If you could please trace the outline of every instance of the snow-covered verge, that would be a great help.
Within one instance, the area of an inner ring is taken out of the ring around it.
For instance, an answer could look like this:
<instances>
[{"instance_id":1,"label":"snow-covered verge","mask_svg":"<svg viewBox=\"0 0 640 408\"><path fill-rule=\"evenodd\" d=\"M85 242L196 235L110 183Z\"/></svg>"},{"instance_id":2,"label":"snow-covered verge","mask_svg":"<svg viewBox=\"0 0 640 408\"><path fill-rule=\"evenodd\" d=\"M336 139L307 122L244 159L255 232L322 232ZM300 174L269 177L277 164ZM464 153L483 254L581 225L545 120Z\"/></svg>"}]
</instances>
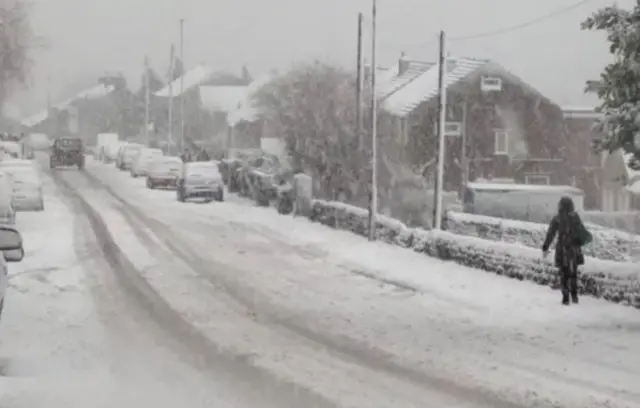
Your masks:
<instances>
[{"instance_id":1,"label":"snow-covered verge","mask_svg":"<svg viewBox=\"0 0 640 408\"><path fill-rule=\"evenodd\" d=\"M513 220L456 212L448 212L446 216L446 229L454 234L472 236L490 240L521 244L533 248L539 249L543 245L547 228L545 224ZM628 261L635 248L640 246L640 239L630 234L594 225L587 226L592 231L593 241L583 248L585 255L604 260L624 262Z\"/></svg>"},{"instance_id":2,"label":"snow-covered verge","mask_svg":"<svg viewBox=\"0 0 640 408\"><path fill-rule=\"evenodd\" d=\"M554 285L558 273L551 261L542 259L540 250L502 242L497 242L482 238L456 235L449 232L420 230L408 228L400 222L380 216L376 224L376 236L380 240L448 261L521 280L529 280L542 285ZM586 264L582 269L579 280L581 292L613 302L640 308L640 272L634 264L616 262L587 258ZM330 227L350 231L365 237L368 233L368 214L366 210L341 203L314 200L310 219Z\"/></svg>"}]
</instances>

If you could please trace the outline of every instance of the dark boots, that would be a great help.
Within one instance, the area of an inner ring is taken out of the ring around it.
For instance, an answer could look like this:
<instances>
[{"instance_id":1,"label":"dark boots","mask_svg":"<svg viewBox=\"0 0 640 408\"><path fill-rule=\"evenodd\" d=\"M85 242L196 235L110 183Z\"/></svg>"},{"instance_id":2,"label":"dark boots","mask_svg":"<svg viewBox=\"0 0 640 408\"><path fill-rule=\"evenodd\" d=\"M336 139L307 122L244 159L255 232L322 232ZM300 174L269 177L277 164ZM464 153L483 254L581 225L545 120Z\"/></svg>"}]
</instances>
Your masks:
<instances>
[{"instance_id":1,"label":"dark boots","mask_svg":"<svg viewBox=\"0 0 640 408\"><path fill-rule=\"evenodd\" d=\"M560 269L561 284L562 292L562 305L570 305L570 299L572 303L577 304L578 302L577 277L577 270L573 269L569 267L565 267Z\"/></svg>"}]
</instances>

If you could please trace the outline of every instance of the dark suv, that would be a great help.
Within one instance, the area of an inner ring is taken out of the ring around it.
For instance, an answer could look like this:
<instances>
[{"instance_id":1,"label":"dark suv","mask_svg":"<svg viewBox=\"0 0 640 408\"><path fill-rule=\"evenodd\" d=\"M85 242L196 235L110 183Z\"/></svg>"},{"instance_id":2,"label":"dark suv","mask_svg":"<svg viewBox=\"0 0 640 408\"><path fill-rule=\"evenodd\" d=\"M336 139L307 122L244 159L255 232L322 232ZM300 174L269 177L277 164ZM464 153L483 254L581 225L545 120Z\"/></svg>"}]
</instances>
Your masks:
<instances>
[{"instance_id":1,"label":"dark suv","mask_svg":"<svg viewBox=\"0 0 640 408\"><path fill-rule=\"evenodd\" d=\"M53 143L50 155L50 168L54 168L60 166L76 166L80 169L83 169L85 163L84 148L82 140L78 138L57 138Z\"/></svg>"}]
</instances>

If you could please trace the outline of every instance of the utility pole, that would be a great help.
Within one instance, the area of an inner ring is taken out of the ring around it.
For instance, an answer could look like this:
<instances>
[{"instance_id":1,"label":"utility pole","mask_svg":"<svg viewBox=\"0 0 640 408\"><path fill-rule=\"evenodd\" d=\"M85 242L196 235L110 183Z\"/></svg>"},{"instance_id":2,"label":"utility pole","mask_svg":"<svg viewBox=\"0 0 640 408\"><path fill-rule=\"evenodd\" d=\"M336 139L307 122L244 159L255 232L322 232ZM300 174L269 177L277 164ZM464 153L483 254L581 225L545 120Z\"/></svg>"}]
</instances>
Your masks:
<instances>
[{"instance_id":1,"label":"utility pole","mask_svg":"<svg viewBox=\"0 0 640 408\"><path fill-rule=\"evenodd\" d=\"M170 50L170 56L168 76L168 89L169 93L168 108L168 146L167 146L169 153L173 147L173 137L172 133L173 129L173 90L175 57L174 58L175 50L175 46L171 43Z\"/></svg>"},{"instance_id":2,"label":"utility pole","mask_svg":"<svg viewBox=\"0 0 640 408\"><path fill-rule=\"evenodd\" d=\"M363 20L363 14L359 12L358 17L357 42L357 66L356 101L356 135L358 138L359 148L360 152L364 146L363 135L363 126L362 103L362 90L363 86L362 63L362 42Z\"/></svg>"},{"instance_id":3,"label":"utility pole","mask_svg":"<svg viewBox=\"0 0 640 408\"><path fill-rule=\"evenodd\" d=\"M372 168L371 171L370 206L369 211L369 241L375 240L375 234L378 202L377 175L377 109L376 86L376 28L377 6L377 0L373 0L372 9L372 57L371 70L371 93L372 97L371 106L372 111L371 115L372 152L371 163Z\"/></svg>"},{"instance_id":4,"label":"utility pole","mask_svg":"<svg viewBox=\"0 0 640 408\"><path fill-rule=\"evenodd\" d=\"M461 132L461 175L462 173L461 180L460 192L463 192L468 182L469 174L469 161L467 155L467 127L467 119L468 111L467 101L465 100L462 105Z\"/></svg>"},{"instance_id":5,"label":"utility pole","mask_svg":"<svg viewBox=\"0 0 640 408\"><path fill-rule=\"evenodd\" d=\"M180 133L180 142L181 152L185 147L185 116L184 118L185 110L184 85L184 75L186 71L186 65L184 59L184 18L180 18L180 57L183 69L181 73L180 84L180 114L181 120L180 124L181 128Z\"/></svg>"},{"instance_id":6,"label":"utility pole","mask_svg":"<svg viewBox=\"0 0 640 408\"><path fill-rule=\"evenodd\" d=\"M434 194L434 213L433 228L438 230L442 228L442 191L443 183L445 140L446 110L446 100L445 77L446 73L445 42L445 32L441 30L439 41L438 86L438 100L439 104L438 109L438 152L436 182Z\"/></svg>"},{"instance_id":7,"label":"utility pole","mask_svg":"<svg viewBox=\"0 0 640 408\"><path fill-rule=\"evenodd\" d=\"M149 59L145 56L144 64L145 74L144 78L145 94L145 110L144 129L145 139L148 147L150 145L149 124L150 114L149 110L150 100L150 92L149 87L150 83L149 74Z\"/></svg>"}]
</instances>

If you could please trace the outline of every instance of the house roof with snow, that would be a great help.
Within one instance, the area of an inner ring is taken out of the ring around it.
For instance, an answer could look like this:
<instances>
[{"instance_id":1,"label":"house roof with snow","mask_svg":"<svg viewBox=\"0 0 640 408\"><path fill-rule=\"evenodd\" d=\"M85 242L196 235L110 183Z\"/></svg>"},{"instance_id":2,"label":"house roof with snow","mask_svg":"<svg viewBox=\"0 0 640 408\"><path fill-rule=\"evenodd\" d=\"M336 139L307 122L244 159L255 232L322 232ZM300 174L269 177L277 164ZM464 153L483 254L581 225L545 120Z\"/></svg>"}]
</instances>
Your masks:
<instances>
[{"instance_id":1,"label":"house roof with snow","mask_svg":"<svg viewBox=\"0 0 640 408\"><path fill-rule=\"evenodd\" d=\"M108 95L116 88L112 85L106 86L102 84L83 90L74 96L52 106L53 109L62 110L74 103L83 100L97 99ZM27 127L33 127L45 121L49 116L49 112L47 108L38 113L22 120L20 125Z\"/></svg>"},{"instance_id":2,"label":"house roof with snow","mask_svg":"<svg viewBox=\"0 0 640 408\"><path fill-rule=\"evenodd\" d=\"M436 65L435 63L411 60L401 59L399 63L394 65L394 67L389 69L388 72L378 76L377 81L376 94L378 98L385 99L389 97L394 93L401 89L416 79ZM405 63L404 68L401 73L399 65Z\"/></svg>"},{"instance_id":3,"label":"house roof with snow","mask_svg":"<svg viewBox=\"0 0 640 408\"><path fill-rule=\"evenodd\" d=\"M236 109L230 112L227 118L228 125L233 126L242 121L251 122L257 120L260 115L260 111L256 106L254 98L257 92L275 78L277 74L272 73L261 76L252 81L246 89L243 97L240 101Z\"/></svg>"},{"instance_id":4,"label":"house roof with snow","mask_svg":"<svg viewBox=\"0 0 640 408\"><path fill-rule=\"evenodd\" d=\"M422 103L432 99L437 96L438 88L439 70L436 63L425 71L408 81L382 101L382 107L391 114L402 117L407 115ZM448 58L446 67L447 69L444 82L447 88L457 83L466 78L483 66L487 64L489 60L474 59L468 58Z\"/></svg>"},{"instance_id":5,"label":"house roof with snow","mask_svg":"<svg viewBox=\"0 0 640 408\"><path fill-rule=\"evenodd\" d=\"M221 112L228 113L238 108L240 103L245 97L248 86L200 86L199 89L200 99L202 108L211 112Z\"/></svg>"},{"instance_id":6,"label":"house roof with snow","mask_svg":"<svg viewBox=\"0 0 640 408\"><path fill-rule=\"evenodd\" d=\"M424 65L421 72L399 81L398 86L387 96L382 98L381 107L389 113L396 116L405 117L421 104L436 97L438 92L438 83L439 69L437 64ZM460 57L448 57L447 62L447 70L444 81L445 88L451 87L467 79L476 74L482 69L483 73L499 75L505 77L511 81L520 85L529 91L538 95L548 100L548 98L500 65L488 59L483 59Z\"/></svg>"},{"instance_id":7,"label":"house roof with snow","mask_svg":"<svg viewBox=\"0 0 640 408\"><path fill-rule=\"evenodd\" d=\"M155 93L154 95L158 97L171 97L180 96L181 86L181 81L184 80L184 90L185 92L193 88L201 85L208 81L216 72L210 67L206 65L199 65L185 73L182 77L178 78Z\"/></svg>"}]
</instances>

